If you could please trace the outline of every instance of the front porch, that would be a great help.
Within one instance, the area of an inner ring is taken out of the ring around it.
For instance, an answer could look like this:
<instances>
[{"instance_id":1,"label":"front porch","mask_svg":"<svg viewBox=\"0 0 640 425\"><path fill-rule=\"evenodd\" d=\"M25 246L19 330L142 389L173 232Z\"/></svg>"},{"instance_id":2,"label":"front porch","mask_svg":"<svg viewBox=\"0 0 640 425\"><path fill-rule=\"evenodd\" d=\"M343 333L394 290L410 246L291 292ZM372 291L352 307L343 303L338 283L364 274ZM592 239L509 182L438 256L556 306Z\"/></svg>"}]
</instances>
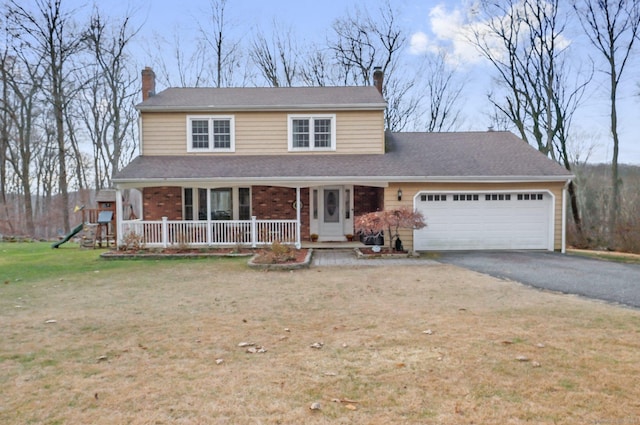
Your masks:
<instances>
[{"instance_id":1,"label":"front porch","mask_svg":"<svg viewBox=\"0 0 640 425\"><path fill-rule=\"evenodd\" d=\"M282 186L231 185L217 186L196 183L192 185L168 186L147 186L139 189L140 196L139 209L133 208L129 193L125 198L121 189L117 190L116 207L117 212L132 210L133 214L116 214L116 223L119 247L127 247L133 242L152 248L198 248L239 246L253 248L271 245L275 242L301 247L328 248L353 248L364 245L359 242L347 242L353 233L353 219L355 215L381 209L383 188L379 186L337 185L315 185L290 187Z\"/></svg>"},{"instance_id":2,"label":"front porch","mask_svg":"<svg viewBox=\"0 0 640 425\"><path fill-rule=\"evenodd\" d=\"M294 220L260 220L253 217L248 221L233 220L221 221L195 221L189 222L164 219L160 221L128 220L122 222L122 229L124 233L123 242L126 246L128 236L135 235L144 246L151 248L189 247L217 247L240 246L255 248L272 244L277 241L284 244L294 245L298 248L329 249L352 249L366 246L361 241L336 241L316 242L299 240L298 223Z\"/></svg>"}]
</instances>

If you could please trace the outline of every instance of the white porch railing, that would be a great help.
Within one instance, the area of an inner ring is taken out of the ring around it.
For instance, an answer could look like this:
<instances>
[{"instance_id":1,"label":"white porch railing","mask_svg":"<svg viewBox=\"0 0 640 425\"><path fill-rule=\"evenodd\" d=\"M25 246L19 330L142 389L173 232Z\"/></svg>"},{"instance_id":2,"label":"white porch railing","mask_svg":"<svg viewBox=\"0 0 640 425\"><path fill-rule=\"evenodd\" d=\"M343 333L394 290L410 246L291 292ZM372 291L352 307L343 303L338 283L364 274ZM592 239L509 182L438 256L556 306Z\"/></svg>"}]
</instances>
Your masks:
<instances>
[{"instance_id":1,"label":"white porch railing","mask_svg":"<svg viewBox=\"0 0 640 425\"><path fill-rule=\"evenodd\" d=\"M165 217L160 221L128 220L121 221L121 227L118 232L119 245L123 244L128 234L135 234L145 246L165 248L181 246L194 247L221 246L232 246L241 245L255 247L269 245L276 241L286 244L293 244L300 248L299 226L297 220L259 220L255 217L249 220L199 221L185 221L169 220Z\"/></svg>"}]
</instances>

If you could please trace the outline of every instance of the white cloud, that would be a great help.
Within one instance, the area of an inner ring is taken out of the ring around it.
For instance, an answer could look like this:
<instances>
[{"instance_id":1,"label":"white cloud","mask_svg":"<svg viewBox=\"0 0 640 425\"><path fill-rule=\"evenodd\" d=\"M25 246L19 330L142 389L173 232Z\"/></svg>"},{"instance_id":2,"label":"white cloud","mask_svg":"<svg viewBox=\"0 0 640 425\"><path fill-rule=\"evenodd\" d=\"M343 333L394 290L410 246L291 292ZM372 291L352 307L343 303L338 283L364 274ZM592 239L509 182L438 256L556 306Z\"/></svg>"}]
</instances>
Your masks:
<instances>
[{"instance_id":1,"label":"white cloud","mask_svg":"<svg viewBox=\"0 0 640 425\"><path fill-rule=\"evenodd\" d=\"M461 29L465 26L463 20L461 11L458 9L448 12L443 5L438 5L431 9L429 16L432 31L440 40L453 40L457 38Z\"/></svg>"},{"instance_id":2,"label":"white cloud","mask_svg":"<svg viewBox=\"0 0 640 425\"><path fill-rule=\"evenodd\" d=\"M473 34L481 25L477 23L471 23L461 9L456 8L449 12L443 5L438 5L432 9L429 15L431 30L440 44L440 48L447 52L448 61L455 65L476 63L482 60L476 49L469 40Z\"/></svg>"},{"instance_id":3,"label":"white cloud","mask_svg":"<svg viewBox=\"0 0 640 425\"><path fill-rule=\"evenodd\" d=\"M479 14L480 7L470 0L466 5L448 9L444 4L439 4L430 10L428 18L430 31L414 33L410 40L410 53L415 55L438 52L445 52L447 62L452 66L460 66L477 64L486 60L478 51L476 46L470 41L478 35L482 38L486 49L490 50L493 57L500 58L506 53L500 39L489 28L490 24L503 26L508 29L511 25L507 22L510 18L510 14L481 18ZM561 35L555 39L556 48L560 50L569 46L571 41ZM513 7L517 15L521 14L524 4L516 3ZM519 23L521 36L526 35L527 28L525 23ZM553 7L544 1L541 6ZM535 16L534 12L531 16Z\"/></svg>"},{"instance_id":4,"label":"white cloud","mask_svg":"<svg viewBox=\"0 0 640 425\"><path fill-rule=\"evenodd\" d=\"M427 35L423 32L419 31L411 35L409 43L409 50L411 54L418 55L426 53L430 51L431 49L430 41Z\"/></svg>"},{"instance_id":5,"label":"white cloud","mask_svg":"<svg viewBox=\"0 0 640 425\"><path fill-rule=\"evenodd\" d=\"M469 40L476 31L484 27L484 23L476 21L472 22L471 18L474 14L474 8L470 7L465 10L461 8L448 9L441 4L432 8L429 14L430 37L424 32L417 32L412 35L410 41L410 53L415 55L428 53L445 52L447 62L453 66L478 63L483 59L474 46Z\"/></svg>"}]
</instances>

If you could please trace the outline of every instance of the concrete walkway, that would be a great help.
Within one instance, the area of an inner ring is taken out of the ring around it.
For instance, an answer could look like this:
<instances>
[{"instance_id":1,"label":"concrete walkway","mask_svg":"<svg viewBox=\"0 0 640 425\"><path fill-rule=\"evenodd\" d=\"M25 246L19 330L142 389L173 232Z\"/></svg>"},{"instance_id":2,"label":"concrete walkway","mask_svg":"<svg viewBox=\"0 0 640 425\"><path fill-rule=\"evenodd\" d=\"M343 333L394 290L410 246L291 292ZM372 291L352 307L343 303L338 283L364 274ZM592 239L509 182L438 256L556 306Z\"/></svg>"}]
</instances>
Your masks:
<instances>
[{"instance_id":1,"label":"concrete walkway","mask_svg":"<svg viewBox=\"0 0 640 425\"><path fill-rule=\"evenodd\" d=\"M335 266L387 266L410 265L434 265L439 263L433 260L421 258L401 258L395 259L389 258L367 259L359 259L353 250L334 250L316 249L313 254L312 267Z\"/></svg>"}]
</instances>

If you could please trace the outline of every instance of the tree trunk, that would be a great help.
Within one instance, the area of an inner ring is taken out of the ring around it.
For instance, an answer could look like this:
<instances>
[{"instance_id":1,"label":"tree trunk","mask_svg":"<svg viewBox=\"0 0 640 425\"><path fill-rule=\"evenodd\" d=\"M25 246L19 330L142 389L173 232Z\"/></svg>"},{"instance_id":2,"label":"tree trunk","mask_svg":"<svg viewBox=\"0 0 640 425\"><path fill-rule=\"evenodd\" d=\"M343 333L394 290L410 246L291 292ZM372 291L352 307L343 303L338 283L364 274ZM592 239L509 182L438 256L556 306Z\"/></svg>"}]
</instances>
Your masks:
<instances>
[{"instance_id":1,"label":"tree trunk","mask_svg":"<svg viewBox=\"0 0 640 425\"><path fill-rule=\"evenodd\" d=\"M612 172L611 176L612 180L612 191L611 202L609 210L609 220L608 224L609 236L609 243L612 248L615 244L620 198L620 185L618 161L619 147L619 138L617 128L617 109L616 104L617 78L615 70L615 64L612 64L611 75L611 130L613 141Z\"/></svg>"},{"instance_id":2,"label":"tree trunk","mask_svg":"<svg viewBox=\"0 0 640 425\"><path fill-rule=\"evenodd\" d=\"M67 180L66 155L66 150L64 132L64 123L63 104L57 83L54 81L53 93L54 95L54 109L57 137L59 169L58 187L61 199L61 204L63 224L64 234L69 233L70 229L69 198Z\"/></svg>"},{"instance_id":3,"label":"tree trunk","mask_svg":"<svg viewBox=\"0 0 640 425\"><path fill-rule=\"evenodd\" d=\"M573 181L571 181L568 186L567 190L568 190L573 220L576 227L576 233L577 239L580 244L584 244L584 235L582 226L582 222L578 205L578 200L576 187Z\"/></svg>"}]
</instances>

